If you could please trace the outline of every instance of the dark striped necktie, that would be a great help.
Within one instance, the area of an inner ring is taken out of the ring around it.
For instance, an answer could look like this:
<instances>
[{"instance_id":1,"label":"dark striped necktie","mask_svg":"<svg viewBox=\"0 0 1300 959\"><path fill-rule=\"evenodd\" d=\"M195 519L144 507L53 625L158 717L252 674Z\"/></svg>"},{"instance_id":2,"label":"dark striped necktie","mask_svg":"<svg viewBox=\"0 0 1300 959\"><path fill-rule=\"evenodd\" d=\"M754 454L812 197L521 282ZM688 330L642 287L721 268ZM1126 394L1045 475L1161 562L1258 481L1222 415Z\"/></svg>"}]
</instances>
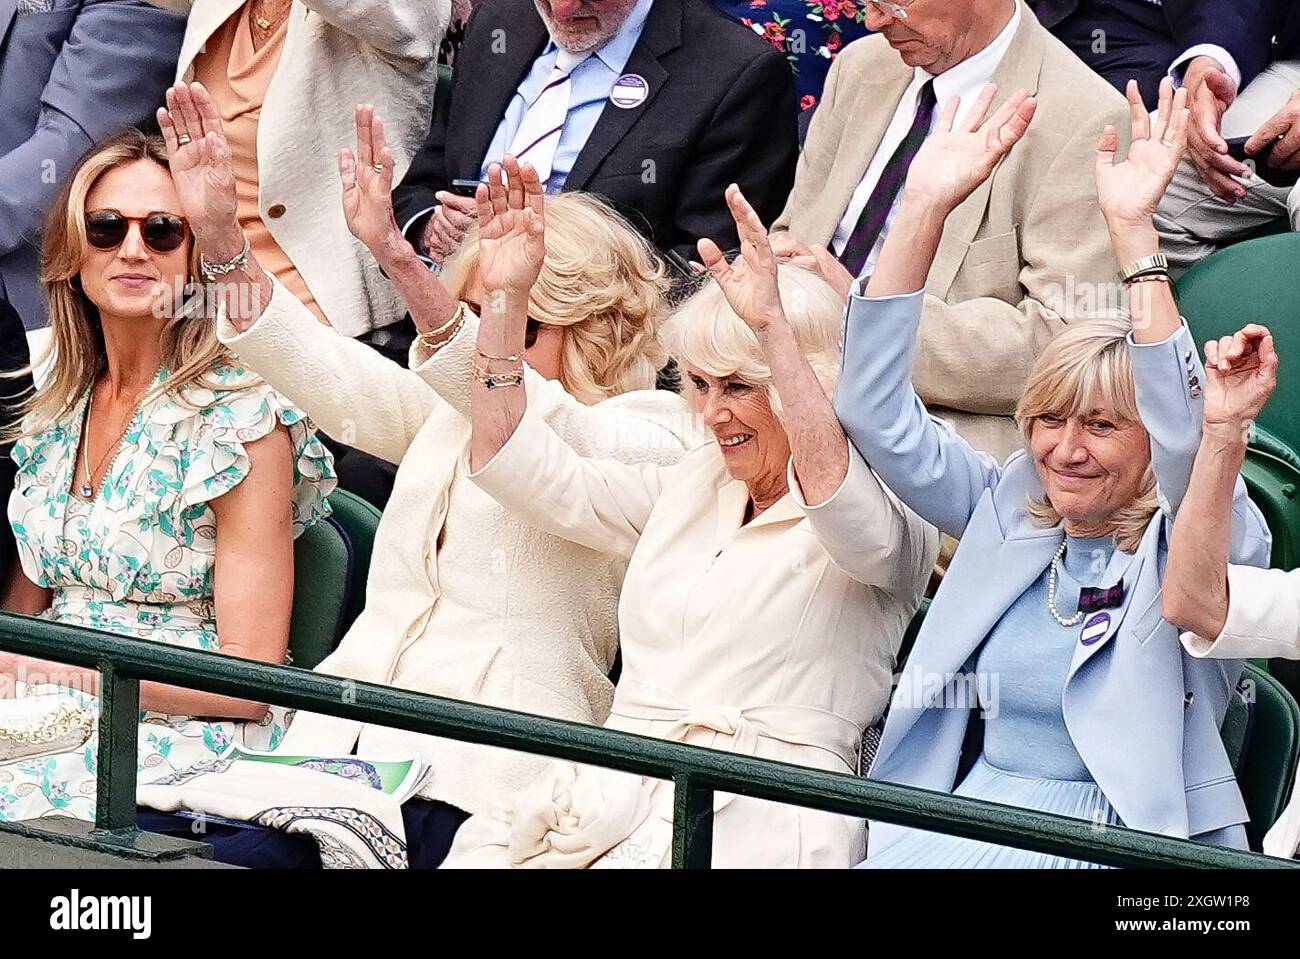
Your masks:
<instances>
[{"instance_id":1,"label":"dark striped necktie","mask_svg":"<svg viewBox=\"0 0 1300 959\"><path fill-rule=\"evenodd\" d=\"M885 226L894 203L905 181L909 167L929 133L936 103L932 80L928 80L920 90L915 115L911 127L886 164L862 211L854 228L839 257L841 262L855 277L859 275Z\"/></svg>"}]
</instances>

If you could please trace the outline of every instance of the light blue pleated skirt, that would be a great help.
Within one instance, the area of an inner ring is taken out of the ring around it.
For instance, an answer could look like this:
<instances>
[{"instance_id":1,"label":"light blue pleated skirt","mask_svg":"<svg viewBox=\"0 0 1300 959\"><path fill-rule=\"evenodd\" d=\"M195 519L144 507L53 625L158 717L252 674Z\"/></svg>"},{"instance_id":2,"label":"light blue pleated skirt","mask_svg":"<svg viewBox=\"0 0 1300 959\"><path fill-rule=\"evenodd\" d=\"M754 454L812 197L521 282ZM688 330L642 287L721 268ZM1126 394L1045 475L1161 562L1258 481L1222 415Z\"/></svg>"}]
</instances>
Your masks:
<instances>
[{"instance_id":1,"label":"light blue pleated skirt","mask_svg":"<svg viewBox=\"0 0 1300 959\"><path fill-rule=\"evenodd\" d=\"M872 855L858 868L994 868L1017 869L1077 869L1104 868L1091 863L926 831L911 829L876 855ZM981 756L954 794L1012 806L1088 820L1100 827L1118 824L1118 818L1098 786L1093 781L1055 780L1024 777L993 767Z\"/></svg>"}]
</instances>

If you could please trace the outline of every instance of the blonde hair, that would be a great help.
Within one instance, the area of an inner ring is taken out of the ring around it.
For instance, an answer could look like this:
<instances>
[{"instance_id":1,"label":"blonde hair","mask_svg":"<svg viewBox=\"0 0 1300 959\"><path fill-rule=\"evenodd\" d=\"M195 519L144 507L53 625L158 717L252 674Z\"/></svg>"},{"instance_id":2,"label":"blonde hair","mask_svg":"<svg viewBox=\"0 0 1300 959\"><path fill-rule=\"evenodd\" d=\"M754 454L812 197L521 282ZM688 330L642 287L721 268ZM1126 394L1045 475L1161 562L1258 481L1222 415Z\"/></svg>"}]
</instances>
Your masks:
<instances>
[{"instance_id":1,"label":"blonde hair","mask_svg":"<svg viewBox=\"0 0 1300 959\"><path fill-rule=\"evenodd\" d=\"M1028 450L1035 421L1046 415L1065 417L1082 415L1099 406L1122 420L1140 424L1128 339L1130 324L1124 317L1112 316L1071 325L1051 340L1034 364L1015 414ZM1134 552L1158 506L1155 475L1148 463L1138 496L1113 517L1115 545L1124 552ZM1049 527L1061 522L1061 517L1045 495L1028 499L1028 511L1038 525Z\"/></svg>"},{"instance_id":2,"label":"blonde hair","mask_svg":"<svg viewBox=\"0 0 1300 959\"><path fill-rule=\"evenodd\" d=\"M734 377L766 389L773 410L780 418L782 411L770 368L754 333L731 308L718 284L708 278L699 290L677 309L665 327L663 337L666 347L682 369L692 366L716 378ZM841 367L841 340L843 304L830 284L812 272L791 264L781 264L777 270L778 287L785 312L799 347L827 395L833 394Z\"/></svg>"},{"instance_id":3,"label":"blonde hair","mask_svg":"<svg viewBox=\"0 0 1300 959\"><path fill-rule=\"evenodd\" d=\"M669 310L669 284L665 264L648 242L605 202L589 194L571 192L545 198L545 256L538 280L529 294L529 316L540 323L564 327L560 381L568 393L590 405L620 393L652 387L667 358L658 340L658 331ZM454 298L462 296L479 263L479 236L472 229L442 274L443 283Z\"/></svg>"},{"instance_id":4,"label":"blonde hair","mask_svg":"<svg viewBox=\"0 0 1300 959\"><path fill-rule=\"evenodd\" d=\"M168 171L168 160L163 140L130 127L92 147L75 166L49 212L44 234L40 279L47 295L52 333L50 349L56 358L43 384L20 404L17 419L0 432L5 442L39 433L71 411L106 367L107 360L99 311L80 287L79 276L87 244L86 199L94 186L107 172L141 160L151 160ZM229 352L216 340L215 325L200 299L188 301L186 309L174 310L161 335L161 360L169 374L151 393L167 392L180 398L189 385L219 387L206 381L207 373L231 358ZM190 238L189 276L197 275L198 251ZM22 372L31 372L43 356Z\"/></svg>"}]
</instances>

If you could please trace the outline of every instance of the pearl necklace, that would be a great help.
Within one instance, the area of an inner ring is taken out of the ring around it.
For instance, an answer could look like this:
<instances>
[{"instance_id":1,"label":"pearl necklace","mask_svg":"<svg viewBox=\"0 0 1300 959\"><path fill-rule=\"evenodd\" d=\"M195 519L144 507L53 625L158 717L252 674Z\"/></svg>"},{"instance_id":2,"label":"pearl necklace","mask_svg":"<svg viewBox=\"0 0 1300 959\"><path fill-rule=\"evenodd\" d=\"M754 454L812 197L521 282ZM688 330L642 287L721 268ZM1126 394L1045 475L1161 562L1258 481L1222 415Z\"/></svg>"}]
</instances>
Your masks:
<instances>
[{"instance_id":1,"label":"pearl necklace","mask_svg":"<svg viewBox=\"0 0 1300 959\"><path fill-rule=\"evenodd\" d=\"M1059 564L1065 553L1068 542L1063 540L1050 565L1047 603L1049 611L1055 620L1062 626L1067 628L1076 625L1083 620L1085 613L1081 610L1068 620L1062 617L1056 608L1055 601L1059 571Z\"/></svg>"}]
</instances>

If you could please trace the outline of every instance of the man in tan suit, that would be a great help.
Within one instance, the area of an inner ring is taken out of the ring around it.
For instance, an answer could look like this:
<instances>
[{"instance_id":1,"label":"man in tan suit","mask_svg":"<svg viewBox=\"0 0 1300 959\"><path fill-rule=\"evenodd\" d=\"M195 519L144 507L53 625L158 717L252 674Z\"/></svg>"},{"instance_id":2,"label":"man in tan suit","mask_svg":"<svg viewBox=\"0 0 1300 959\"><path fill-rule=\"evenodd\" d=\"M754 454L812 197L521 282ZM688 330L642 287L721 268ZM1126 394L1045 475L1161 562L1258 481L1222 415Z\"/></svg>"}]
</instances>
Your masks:
<instances>
[{"instance_id":1,"label":"man in tan suit","mask_svg":"<svg viewBox=\"0 0 1300 959\"><path fill-rule=\"evenodd\" d=\"M905 176L908 150L927 134L953 96L961 97L957 123L988 81L999 84L993 109L1020 87L1037 96L1038 110L1023 142L950 218L929 278L914 379L917 391L933 412L952 421L969 442L1002 458L1022 445L1011 417L1030 368L1041 348L1065 323L1121 302L1118 270L1095 197L1093 175L1096 145L1104 126L1113 124L1126 144L1131 121L1125 99L1042 27L1031 11L1017 0L905 0L899 3L865 3L867 25L877 33L846 46L833 65L798 166L794 190L772 230L802 243L828 247L855 276L870 273L901 193L886 188Z\"/></svg>"}]
</instances>

